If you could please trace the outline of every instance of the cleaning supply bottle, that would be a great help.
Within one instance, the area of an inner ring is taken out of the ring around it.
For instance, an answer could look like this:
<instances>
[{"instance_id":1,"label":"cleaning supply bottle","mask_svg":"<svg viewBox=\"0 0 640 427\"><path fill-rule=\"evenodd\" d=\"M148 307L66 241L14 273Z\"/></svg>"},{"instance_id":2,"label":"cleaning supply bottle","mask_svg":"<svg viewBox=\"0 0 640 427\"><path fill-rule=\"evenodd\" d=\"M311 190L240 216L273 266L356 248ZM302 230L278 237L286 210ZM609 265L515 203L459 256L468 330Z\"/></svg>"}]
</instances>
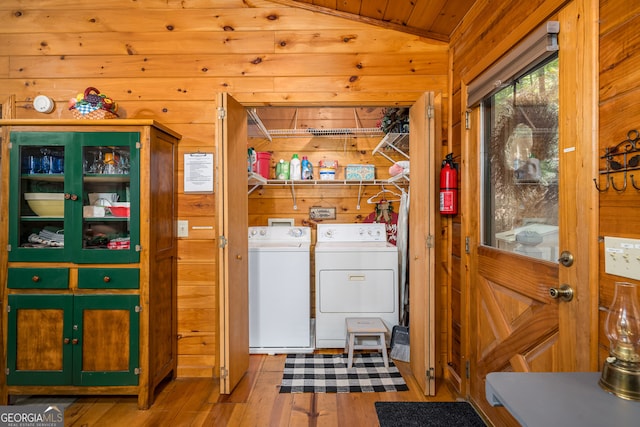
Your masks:
<instances>
[{"instance_id":1,"label":"cleaning supply bottle","mask_svg":"<svg viewBox=\"0 0 640 427\"><path fill-rule=\"evenodd\" d=\"M247 158L248 162L248 172L256 172L257 170L257 154L254 148L250 147L249 149L248 147L248 154Z\"/></svg>"},{"instance_id":2,"label":"cleaning supply bottle","mask_svg":"<svg viewBox=\"0 0 640 427\"><path fill-rule=\"evenodd\" d=\"M293 180L301 180L301 162L297 154L293 154L293 155L290 162L290 179Z\"/></svg>"},{"instance_id":3,"label":"cleaning supply bottle","mask_svg":"<svg viewBox=\"0 0 640 427\"><path fill-rule=\"evenodd\" d=\"M289 178L290 167L288 162L283 159L280 159L280 160L276 166L276 179L281 180L288 180Z\"/></svg>"},{"instance_id":4,"label":"cleaning supply bottle","mask_svg":"<svg viewBox=\"0 0 640 427\"><path fill-rule=\"evenodd\" d=\"M312 180L313 178L313 168L311 163L308 159L307 156L303 156L301 164L301 171L302 179L305 180Z\"/></svg>"}]
</instances>

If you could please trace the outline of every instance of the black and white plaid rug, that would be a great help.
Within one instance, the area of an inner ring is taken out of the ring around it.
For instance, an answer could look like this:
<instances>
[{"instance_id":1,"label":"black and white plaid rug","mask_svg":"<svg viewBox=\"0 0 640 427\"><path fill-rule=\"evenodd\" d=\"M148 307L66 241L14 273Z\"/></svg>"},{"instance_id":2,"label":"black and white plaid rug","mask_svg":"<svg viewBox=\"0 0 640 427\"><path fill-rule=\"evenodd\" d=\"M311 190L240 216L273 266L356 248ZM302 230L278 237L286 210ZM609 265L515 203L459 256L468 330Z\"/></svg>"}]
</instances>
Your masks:
<instances>
[{"instance_id":1,"label":"black and white plaid rug","mask_svg":"<svg viewBox=\"0 0 640 427\"><path fill-rule=\"evenodd\" d=\"M389 359L389 367L385 369L382 357L379 353L354 354L353 367L347 370L347 354L293 354L287 355L280 393L330 393L407 391L408 388L397 367Z\"/></svg>"}]
</instances>

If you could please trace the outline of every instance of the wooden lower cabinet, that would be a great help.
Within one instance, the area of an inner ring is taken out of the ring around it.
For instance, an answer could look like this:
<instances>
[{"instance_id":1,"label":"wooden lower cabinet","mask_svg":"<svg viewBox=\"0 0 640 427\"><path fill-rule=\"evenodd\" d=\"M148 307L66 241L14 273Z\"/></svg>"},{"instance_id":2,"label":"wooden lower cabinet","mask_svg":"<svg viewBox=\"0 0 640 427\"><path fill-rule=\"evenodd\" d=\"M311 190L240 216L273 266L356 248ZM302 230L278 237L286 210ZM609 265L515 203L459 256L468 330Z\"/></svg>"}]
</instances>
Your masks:
<instances>
[{"instance_id":1,"label":"wooden lower cabinet","mask_svg":"<svg viewBox=\"0 0 640 427\"><path fill-rule=\"evenodd\" d=\"M47 386L51 385L82 386L93 386L138 385L139 359L139 295L9 295L8 331L6 380L9 386Z\"/></svg>"}]
</instances>

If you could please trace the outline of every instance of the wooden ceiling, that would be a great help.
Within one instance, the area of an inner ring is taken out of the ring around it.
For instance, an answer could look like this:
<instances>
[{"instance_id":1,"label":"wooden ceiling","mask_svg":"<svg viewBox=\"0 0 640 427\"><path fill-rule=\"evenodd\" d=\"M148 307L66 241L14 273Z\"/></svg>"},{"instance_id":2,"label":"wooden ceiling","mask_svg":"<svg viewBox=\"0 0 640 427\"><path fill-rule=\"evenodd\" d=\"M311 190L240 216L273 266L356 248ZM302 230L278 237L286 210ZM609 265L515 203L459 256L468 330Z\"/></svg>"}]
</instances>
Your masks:
<instances>
[{"instance_id":1,"label":"wooden ceiling","mask_svg":"<svg viewBox=\"0 0 640 427\"><path fill-rule=\"evenodd\" d=\"M403 32L437 40L448 42L452 33L476 0L270 0L276 3L327 14Z\"/></svg>"}]
</instances>

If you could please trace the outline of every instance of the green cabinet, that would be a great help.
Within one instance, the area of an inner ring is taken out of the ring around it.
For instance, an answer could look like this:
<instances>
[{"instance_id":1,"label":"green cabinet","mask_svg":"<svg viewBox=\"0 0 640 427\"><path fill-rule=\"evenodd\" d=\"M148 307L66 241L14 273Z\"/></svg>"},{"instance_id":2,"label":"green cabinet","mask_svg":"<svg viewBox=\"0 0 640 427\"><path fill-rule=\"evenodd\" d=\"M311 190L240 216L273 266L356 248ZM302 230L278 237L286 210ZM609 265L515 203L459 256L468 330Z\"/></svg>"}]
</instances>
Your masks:
<instances>
[{"instance_id":1,"label":"green cabinet","mask_svg":"<svg viewBox=\"0 0 640 427\"><path fill-rule=\"evenodd\" d=\"M0 405L7 404L12 395L76 394L81 395L137 395L139 409L147 409L153 401L156 388L168 378L177 376L177 242L176 238L178 134L153 120L135 119L101 120L58 120L0 119L1 196L0 235L0 289L3 355L0 359Z\"/></svg>"},{"instance_id":2,"label":"green cabinet","mask_svg":"<svg viewBox=\"0 0 640 427\"><path fill-rule=\"evenodd\" d=\"M79 263L114 263L135 262L139 261L139 186L140 176L139 158L140 136L139 132L43 132L30 131L11 133L10 168L11 191L9 198L9 261L71 261Z\"/></svg>"},{"instance_id":3,"label":"green cabinet","mask_svg":"<svg viewBox=\"0 0 640 427\"><path fill-rule=\"evenodd\" d=\"M135 295L30 295L8 295L8 335L6 381L8 385L50 386L55 385L103 386L124 385L138 385L137 369L139 365L139 297Z\"/></svg>"}]
</instances>

